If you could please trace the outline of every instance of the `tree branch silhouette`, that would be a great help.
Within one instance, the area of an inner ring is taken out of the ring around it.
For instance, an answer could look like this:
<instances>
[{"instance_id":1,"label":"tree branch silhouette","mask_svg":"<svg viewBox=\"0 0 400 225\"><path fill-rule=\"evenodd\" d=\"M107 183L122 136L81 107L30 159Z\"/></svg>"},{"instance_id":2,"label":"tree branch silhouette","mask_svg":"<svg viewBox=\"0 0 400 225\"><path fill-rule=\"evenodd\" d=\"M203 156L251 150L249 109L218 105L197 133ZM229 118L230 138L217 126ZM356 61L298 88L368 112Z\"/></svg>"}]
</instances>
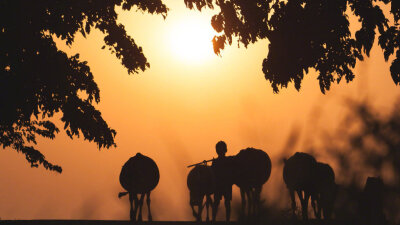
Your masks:
<instances>
[{"instance_id":1,"label":"tree branch silhouette","mask_svg":"<svg viewBox=\"0 0 400 225\"><path fill-rule=\"evenodd\" d=\"M236 0L183 0L189 9L218 8L219 12L211 18L211 26L219 33L213 40L214 52L219 56L226 44L231 45L234 37L246 47L250 44L263 39L268 39L268 54L262 63L262 70L266 79L270 82L274 92L278 93L280 89L285 88L292 82L298 91L301 87L301 82L310 69L315 69L318 74L319 85L322 93L330 89L332 82L339 83L343 78L348 82L352 81L355 76L353 70L358 60L363 60L364 55L368 56L375 40L376 30L378 31L378 43L383 50L386 62L396 51L396 57L392 62L390 70L393 80L396 85L400 84L400 2L393 0L337 0L333 1L325 0L256 0L252 1ZM353 38L349 29L351 15L356 16L362 25ZM389 15L385 15L378 3L392 6ZM394 16L394 24L390 24L388 18Z\"/></svg>"},{"instance_id":2,"label":"tree branch silhouette","mask_svg":"<svg viewBox=\"0 0 400 225\"><path fill-rule=\"evenodd\" d=\"M35 1L21 0L5 0L0 2L0 144L3 148L10 147L26 156L27 161L34 167L41 165L47 169L62 173L61 167L48 162L43 154L34 148L37 136L53 139L60 130L48 119L58 112L62 114L61 120L64 124L64 130L71 139L82 134L85 140L95 142L99 148L108 148L116 145L114 141L116 131L109 127L99 111L94 107L94 103L100 103L100 91L94 80L90 68L85 61L81 61L78 54L68 57L66 53L58 49L53 39L54 35L70 46L74 42L76 34L80 33L85 37L94 29L98 29L105 35L103 48L108 48L120 61L130 74L143 71L150 66L142 50L128 34L122 24L117 23L116 7L120 7L124 10L136 9L151 14L161 14L165 19L168 9L160 0L114 0L110 1L54 0Z\"/></svg>"}]
</instances>

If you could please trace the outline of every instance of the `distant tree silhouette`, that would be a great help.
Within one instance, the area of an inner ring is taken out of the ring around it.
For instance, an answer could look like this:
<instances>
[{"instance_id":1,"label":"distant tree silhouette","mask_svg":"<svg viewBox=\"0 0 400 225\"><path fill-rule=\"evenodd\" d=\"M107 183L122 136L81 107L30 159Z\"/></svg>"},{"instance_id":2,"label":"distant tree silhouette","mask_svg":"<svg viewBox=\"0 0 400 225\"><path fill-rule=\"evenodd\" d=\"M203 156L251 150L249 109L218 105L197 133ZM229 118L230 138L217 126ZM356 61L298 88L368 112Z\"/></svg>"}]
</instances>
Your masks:
<instances>
[{"instance_id":1,"label":"distant tree silhouette","mask_svg":"<svg viewBox=\"0 0 400 225\"><path fill-rule=\"evenodd\" d=\"M382 206L375 206L378 208L383 207L388 220L397 224L400 222L400 212L399 208L400 200L400 124L400 99L398 99L391 111L385 112L384 116L378 113L377 109L373 107L366 101L361 101L347 100L350 110L336 131L332 134L326 133L323 142L328 153L338 166L337 174L347 174L342 179L341 184L342 197L345 191L348 199L339 203L336 208L336 215L345 218L360 212L354 212L347 206L352 205L361 198L363 198L362 187L365 183L365 178L372 175L381 177L383 180L383 196L377 197L377 199L383 198ZM374 185L378 184L377 180L372 179L370 182L375 181ZM351 200L352 204L348 204Z\"/></svg>"},{"instance_id":2,"label":"distant tree silhouette","mask_svg":"<svg viewBox=\"0 0 400 225\"><path fill-rule=\"evenodd\" d=\"M269 39L268 56L263 60L262 69L266 79L270 82L274 92L278 93L280 88L286 88L289 82L294 82L295 89L300 90L301 82L310 69L315 69L319 74L318 79L322 93L330 89L331 83L335 82L339 83L344 78L348 82L352 81L355 76L352 70L355 66L357 60L363 60L364 55L368 56L375 40L377 29L379 36L379 45L383 49L385 60L396 52L396 56L392 63L390 71L395 84L400 84L400 0L337 0L333 1L325 0L256 0L252 1L234 0L184 0L187 7L193 9L214 8L215 5L220 12L212 17L211 22L213 28L220 33L213 38L214 52L219 55L227 43L231 45L234 37L238 39L238 44L242 43L246 47L250 44L262 39ZM349 14L354 14L362 25L353 38L349 29ZM378 3L391 5L390 15L385 15ZM394 24L389 23L389 16L394 16Z\"/></svg>"},{"instance_id":3,"label":"distant tree silhouette","mask_svg":"<svg viewBox=\"0 0 400 225\"><path fill-rule=\"evenodd\" d=\"M121 62L130 74L145 70L149 64L141 49L127 33L123 25L118 23L115 8L121 6L123 10L137 9L144 12L160 14L165 17L168 9L160 0L115 0L111 1L69 0L35 1L4 0L0 2L0 147L9 147L24 154L33 168L41 164L47 169L56 171L61 173L62 168L49 162L45 158L34 146L37 136L53 139L60 130L49 120L56 112L61 112L61 120L64 124L64 128L68 136L72 138L81 134L85 140L94 141L99 148L115 146L114 137L117 132L109 127L93 104L100 101L100 91L93 79L93 75L86 61L81 61L78 54L69 57L66 53L58 49L52 37L57 37L64 41L69 46L74 42L77 32L85 36L94 29L98 29L105 35L103 48L107 47Z\"/></svg>"}]
</instances>

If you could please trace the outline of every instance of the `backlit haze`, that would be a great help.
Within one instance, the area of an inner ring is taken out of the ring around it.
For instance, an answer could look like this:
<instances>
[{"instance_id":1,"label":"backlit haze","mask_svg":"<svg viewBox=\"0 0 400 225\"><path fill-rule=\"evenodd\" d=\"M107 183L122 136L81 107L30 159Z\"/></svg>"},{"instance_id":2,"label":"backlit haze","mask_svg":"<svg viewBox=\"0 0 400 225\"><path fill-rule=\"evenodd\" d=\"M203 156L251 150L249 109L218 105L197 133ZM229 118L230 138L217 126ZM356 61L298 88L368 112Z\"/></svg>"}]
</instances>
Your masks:
<instances>
[{"instance_id":1,"label":"backlit haze","mask_svg":"<svg viewBox=\"0 0 400 225\"><path fill-rule=\"evenodd\" d=\"M320 91L316 73L312 72L304 79L300 93L292 85L275 95L261 70L261 65L268 52L267 39L245 47L237 48L237 42L226 48L220 57L213 53L211 39L215 33L209 25L213 11L191 11L185 8L183 1L164 1L170 10L165 20L160 16L144 14L133 11L127 12L120 10L119 20L138 45L142 46L151 67L144 72L130 76L117 59L106 50L101 50L104 36L98 31L92 32L86 39L79 35L70 49L59 40L56 44L70 54L80 53L81 59L88 61L101 92L101 102L97 106L110 127L117 131L116 148L98 150L95 144L79 139L70 140L62 130L55 140L38 139L38 147L48 160L63 167L62 174L47 171L41 167L37 169L31 168L22 155L8 149L0 151L0 219L110 219L127 220L129 216L128 198L117 199L118 192L123 191L118 179L121 167L129 158L139 152L154 159L160 169L160 183L152 193L152 208L154 220L193 220L189 204L189 193L186 185L187 165L216 157L215 144L222 139L228 144L228 155L237 154L242 148L251 147L265 150L272 158L272 176L263 188L262 197L269 201L280 195L287 195L286 191L278 188L282 183L282 172L277 166L288 137L295 126L300 132L300 141L288 152L306 151L318 137L319 133L334 129L346 110L344 98L361 100L366 98L383 113L389 111L400 91L392 81L389 71L390 64L384 62L382 50L375 45L371 52L371 57L356 65L356 79L347 85L344 80L340 85L335 85L324 96ZM239 200L237 187L234 187L234 201ZM281 201L282 207L289 207L289 199ZM319 161L329 162L329 158L317 157ZM57 122L61 131L63 126ZM338 182L341 175L337 174Z\"/></svg>"}]
</instances>

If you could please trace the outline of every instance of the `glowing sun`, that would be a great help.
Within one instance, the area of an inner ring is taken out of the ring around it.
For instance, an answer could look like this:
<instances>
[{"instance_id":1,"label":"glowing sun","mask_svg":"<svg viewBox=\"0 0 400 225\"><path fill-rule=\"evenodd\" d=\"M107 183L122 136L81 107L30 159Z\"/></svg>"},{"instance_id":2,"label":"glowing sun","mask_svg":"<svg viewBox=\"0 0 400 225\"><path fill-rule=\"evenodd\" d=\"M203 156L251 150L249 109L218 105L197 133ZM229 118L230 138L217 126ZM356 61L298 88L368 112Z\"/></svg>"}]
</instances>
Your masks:
<instances>
[{"instance_id":1,"label":"glowing sun","mask_svg":"<svg viewBox=\"0 0 400 225\"><path fill-rule=\"evenodd\" d=\"M203 61L210 58L214 55L212 43L212 39L216 33L212 28L209 19L194 16L192 17L187 17L175 22L170 31L169 36L169 43L171 51L179 58L188 62L195 63Z\"/></svg>"}]
</instances>

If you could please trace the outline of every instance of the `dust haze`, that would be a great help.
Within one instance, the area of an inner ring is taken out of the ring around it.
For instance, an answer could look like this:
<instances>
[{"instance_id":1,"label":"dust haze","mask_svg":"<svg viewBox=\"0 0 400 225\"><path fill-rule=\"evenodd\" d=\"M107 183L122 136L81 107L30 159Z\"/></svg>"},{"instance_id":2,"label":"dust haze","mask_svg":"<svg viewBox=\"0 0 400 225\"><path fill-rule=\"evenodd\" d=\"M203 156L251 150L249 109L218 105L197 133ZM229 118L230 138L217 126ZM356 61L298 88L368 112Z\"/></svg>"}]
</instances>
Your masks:
<instances>
[{"instance_id":1,"label":"dust haze","mask_svg":"<svg viewBox=\"0 0 400 225\"><path fill-rule=\"evenodd\" d=\"M147 52L152 67L147 74L129 78L121 67L108 68L106 63L116 59L101 52L88 53L100 48L86 49L82 40L80 44L74 44L73 48L81 48L83 58L89 61L100 88L102 100L98 107L111 127L117 131L116 148L98 150L95 144L78 139L71 140L61 132L54 141L38 139L38 147L49 160L63 167L63 174L56 174L40 168L36 169L30 167L22 156L9 149L0 150L0 219L86 219L129 220L128 197L118 198L118 192L123 191L119 183L119 173L123 164L138 152L150 157L157 163L160 173L160 182L151 195L153 220L194 220L189 205L189 192L186 185L186 177L189 171L188 165L216 157L215 144L222 139L228 145L228 155L236 155L242 148L253 147L267 151L272 161L272 171L270 179L263 187L262 198L266 206L274 205L283 215L290 207L289 198L282 177L283 160L297 151L312 153L318 161L329 163L335 171L338 184L342 186L342 197L337 204L356 204L349 193L363 187L367 176L381 176L387 184L398 183L392 164L385 161L379 170L363 161L358 168L350 168L354 174L363 171L355 181L344 175L339 153L345 152L350 160L365 160L358 157L359 151L352 151L347 138L341 136L354 119L349 118L353 108L346 103L346 99L359 102L367 101L383 121L389 117L400 91L393 83L389 74L389 64L384 62L381 52L375 46L371 52L371 57L357 64L355 81L347 84L334 85L326 95L321 94L315 72L311 72L304 80L300 92L295 91L292 85L281 91L279 95L274 94L259 69L266 50L266 42L259 42L246 49L228 49L225 57L209 68L194 68L198 71L195 75L179 70L172 65L157 64L158 56ZM233 210L240 202L238 188L234 187ZM101 43L101 37L88 37L90 43ZM384 157L388 149L372 148ZM345 217L352 213L344 210L335 215ZM150 44L143 40L143 49L151 49ZM250 62L237 63L245 58L253 58ZM393 207L389 207L387 213L394 216ZM224 210L220 210L219 219L224 218ZM97 55L101 63L95 64ZM371 147L377 144L370 140ZM236 220L238 215L234 214L232 219ZM147 210L144 205L144 219ZM229 66L237 64L237 69Z\"/></svg>"}]
</instances>

